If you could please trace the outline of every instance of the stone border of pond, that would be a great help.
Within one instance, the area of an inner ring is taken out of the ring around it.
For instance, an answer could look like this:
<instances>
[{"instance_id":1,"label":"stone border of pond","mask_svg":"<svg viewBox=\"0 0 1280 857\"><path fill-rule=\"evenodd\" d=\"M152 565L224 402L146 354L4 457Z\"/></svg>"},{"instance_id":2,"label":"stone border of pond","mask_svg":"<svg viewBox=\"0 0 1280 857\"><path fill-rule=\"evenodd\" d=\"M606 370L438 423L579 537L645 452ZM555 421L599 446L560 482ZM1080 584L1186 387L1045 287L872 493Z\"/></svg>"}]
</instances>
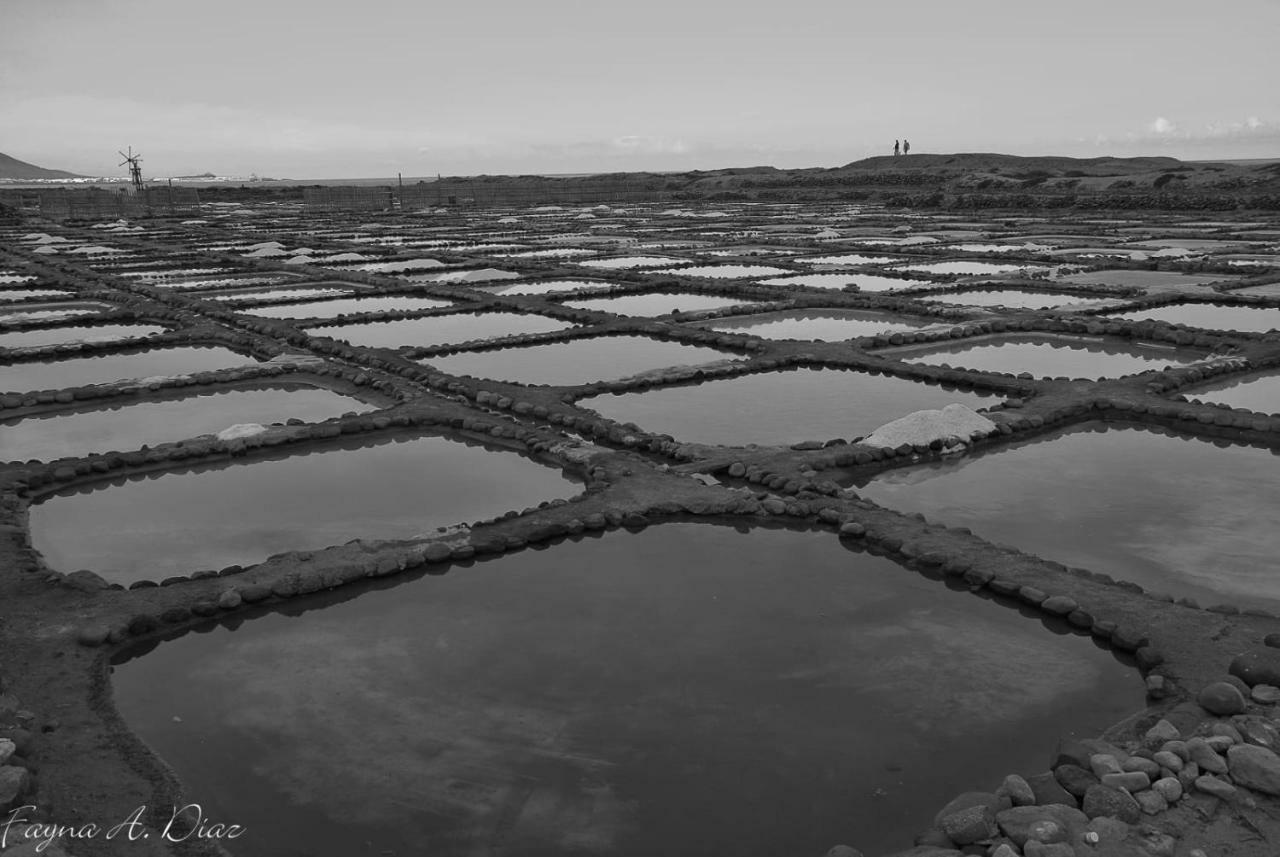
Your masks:
<instances>
[{"instance_id":1,"label":"stone border of pond","mask_svg":"<svg viewBox=\"0 0 1280 857\"><path fill-rule=\"evenodd\" d=\"M1090 420L1122 421L1222 442L1280 448L1280 418L1182 400L1180 390L1205 380L1280 366L1280 335L1188 330L1161 323L1110 321L1090 312L943 310L935 329L837 343L778 341L685 328L677 322L570 311L544 296L498 296L461 284L415 284L397 277L215 252L193 252L180 257L242 273L295 276L292 285L342 278L368 285L367 295L411 294L456 301L455 308L534 312L583 324L576 336L631 334L737 351L744 362L657 370L626 385L688 382L795 366L884 370L926 381L973 384L974 373L904 367L887 352L903 344L966 339L1004 331L1096 336L1202 348L1222 355L1203 363L1098 382L978 374L1007 397L983 412L997 427L983 435L884 449L841 440L740 448L686 444L593 416L574 402L595 386L535 387L447 375L411 359L442 352L353 348L286 321L251 317L191 296L111 275L112 261L46 255L0 245L0 261L112 304L102 320L139 320L172 326L177 344L207 343L274 358L267 366L169 379L153 391L126 384L44 393L48 401L0 398L6 418L46 409L175 395L186 385L212 388L309 379L387 403L378 411L310 424L286 424L231 444L186 438L145 450L0 467L0 584L8 595L0 718L0 738L21 737L19 765L0 766L0 781L53 798L54 816L71 806L103 811L175 804L183 795L175 776L122 723L110 700L109 659L130 647L267 609L306 610L305 593L403 582L418 574L530 547L669 520L720 518L740 525L820 528L853 545L889 556L930 580L988 597L1058 627L1071 627L1134 659L1151 704L1097 739L1065 743L1046 757L1045 772L955 800L917 840L942 856L980 847L998 857L1029 857L1034 848L1017 832L1051 822L1069 836L1122 853L1168 844L1144 824L1184 813L1253 807L1277 794L1257 771L1277 771L1273 738L1280 676L1280 617L1232 603L1200 608L1085 569L1069 568L865 501L830 478L835 470L864 474L1009 441ZM532 457L586 481L582 494L452 528L428 540L370 541L278 555L249 568L203 569L126 591L86 574L49 571L31 549L23 518L33 497L100 481L249 461L426 429ZM332 252L370 250L345 239L353 221L333 212L313 219L278 212L269 227L224 223L189 228L161 217L164 234L112 233L110 243L134 253L133 263L162 259L184 238L240 246L275 238L286 244L319 223L341 237L305 239ZM737 296L768 293L770 307L920 311L920 303L902 297L646 274L642 270L608 272L638 293L673 288ZM1173 753L1186 771L1195 752L1205 766L1176 799L1165 775L1162 790L1138 787L1156 753ZM581 267L547 260L493 260L522 278L583 279ZM486 266L475 254L409 248L380 254L381 261L432 256L456 271ZM1044 279L955 277L953 288L1049 286ZM1109 259L1095 269L1208 270L1212 262L1119 264ZM432 228L471 228L468 213L433 219ZM806 236L785 237L786 246L829 251L831 246ZM96 242L108 238L71 224L57 229ZM1168 303L1161 291L1146 289L1134 305ZM886 233L899 223L891 212L873 215ZM932 258L934 251L913 245L907 258ZM566 214L547 228L579 229ZM703 225L668 217L676 231ZM13 773L31 758L38 775ZM386 215L413 229L412 215Z\"/></svg>"}]
</instances>

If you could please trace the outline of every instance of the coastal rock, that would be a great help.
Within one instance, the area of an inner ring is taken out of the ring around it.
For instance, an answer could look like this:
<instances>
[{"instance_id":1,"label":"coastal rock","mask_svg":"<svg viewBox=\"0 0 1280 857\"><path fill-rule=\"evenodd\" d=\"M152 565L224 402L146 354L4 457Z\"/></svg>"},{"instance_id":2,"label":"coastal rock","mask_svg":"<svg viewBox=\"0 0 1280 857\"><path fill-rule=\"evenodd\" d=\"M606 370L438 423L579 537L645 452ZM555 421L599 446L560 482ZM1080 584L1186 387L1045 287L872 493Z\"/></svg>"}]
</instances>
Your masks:
<instances>
[{"instance_id":1,"label":"coastal rock","mask_svg":"<svg viewBox=\"0 0 1280 857\"><path fill-rule=\"evenodd\" d=\"M850 846L840 844L833 847L826 852L825 857L865 857L862 852Z\"/></svg>"},{"instance_id":2,"label":"coastal rock","mask_svg":"<svg viewBox=\"0 0 1280 857\"><path fill-rule=\"evenodd\" d=\"M0 768L0 810L7 811L20 805L22 797L30 787L30 774L25 768L5 765Z\"/></svg>"},{"instance_id":3,"label":"coastal rock","mask_svg":"<svg viewBox=\"0 0 1280 857\"><path fill-rule=\"evenodd\" d=\"M1227 761L1202 738L1192 738L1187 743L1188 753L1191 761L1195 763L1204 771L1215 774L1227 773Z\"/></svg>"},{"instance_id":4,"label":"coastal rock","mask_svg":"<svg viewBox=\"0 0 1280 857\"><path fill-rule=\"evenodd\" d=\"M1228 762L1231 775L1236 784L1268 794L1280 796L1280 756L1266 748L1248 744L1239 744L1228 749Z\"/></svg>"},{"instance_id":5,"label":"coastal rock","mask_svg":"<svg viewBox=\"0 0 1280 857\"><path fill-rule=\"evenodd\" d=\"M1152 791L1159 793L1169 804L1176 803L1183 795L1183 789L1181 784L1176 777L1166 777L1155 781L1152 785Z\"/></svg>"},{"instance_id":6,"label":"coastal rock","mask_svg":"<svg viewBox=\"0 0 1280 857\"><path fill-rule=\"evenodd\" d=\"M1089 818L1106 817L1115 818L1130 824L1135 824L1140 820L1142 813L1137 801L1128 793L1099 783L1088 787L1082 803L1082 809Z\"/></svg>"},{"instance_id":7,"label":"coastal rock","mask_svg":"<svg viewBox=\"0 0 1280 857\"><path fill-rule=\"evenodd\" d=\"M1252 687L1251 692L1251 697L1254 702L1266 705L1273 705L1280 702L1280 687L1267 684L1259 684Z\"/></svg>"},{"instance_id":8,"label":"coastal rock","mask_svg":"<svg viewBox=\"0 0 1280 857\"><path fill-rule=\"evenodd\" d=\"M1016 845L1021 848L1029 841L1038 841L1044 843L1065 842L1084 830L1088 820L1085 814L1079 810L1065 805L1019 806L997 813L996 821L1001 831Z\"/></svg>"},{"instance_id":9,"label":"coastal rock","mask_svg":"<svg viewBox=\"0 0 1280 857\"><path fill-rule=\"evenodd\" d=\"M1035 794L1027 780L1016 774L1009 774L1002 783L1001 790L1008 795L1014 805L1018 807L1035 805L1037 803Z\"/></svg>"},{"instance_id":10,"label":"coastal rock","mask_svg":"<svg viewBox=\"0 0 1280 857\"><path fill-rule=\"evenodd\" d=\"M1267 647L1255 649L1237 656L1230 664L1229 673L1239 678L1251 686L1262 684L1280 687L1280 649Z\"/></svg>"},{"instance_id":11,"label":"coastal rock","mask_svg":"<svg viewBox=\"0 0 1280 857\"><path fill-rule=\"evenodd\" d=\"M1225 800L1229 800L1235 797L1237 793L1236 787L1230 783L1215 776L1206 774L1199 777L1195 780L1194 784L1197 791Z\"/></svg>"},{"instance_id":12,"label":"coastal rock","mask_svg":"<svg viewBox=\"0 0 1280 857\"><path fill-rule=\"evenodd\" d=\"M1078 807L1078 799L1065 789L1057 780L1052 772L1045 772L1025 778L1034 793L1036 805L1042 805L1062 804L1073 808Z\"/></svg>"},{"instance_id":13,"label":"coastal rock","mask_svg":"<svg viewBox=\"0 0 1280 857\"><path fill-rule=\"evenodd\" d=\"M1229 716L1245 712L1245 698L1238 688L1228 682L1215 682L1204 687L1197 696L1197 701L1206 711L1218 716Z\"/></svg>"},{"instance_id":14,"label":"coastal rock","mask_svg":"<svg viewBox=\"0 0 1280 857\"><path fill-rule=\"evenodd\" d=\"M0 766L5 766L16 752L16 746L15 742L7 738L0 738Z\"/></svg>"},{"instance_id":15,"label":"coastal rock","mask_svg":"<svg viewBox=\"0 0 1280 857\"><path fill-rule=\"evenodd\" d=\"M1165 811L1169 808L1168 801L1159 793L1152 789L1136 793L1135 797L1143 813L1149 815L1155 815Z\"/></svg>"},{"instance_id":16,"label":"coastal rock","mask_svg":"<svg viewBox=\"0 0 1280 857\"><path fill-rule=\"evenodd\" d=\"M1056 768L1054 772L1056 778L1060 785L1069 793L1078 798L1083 798L1089 788L1099 783L1099 779L1091 772L1073 764L1064 764Z\"/></svg>"},{"instance_id":17,"label":"coastal rock","mask_svg":"<svg viewBox=\"0 0 1280 857\"><path fill-rule=\"evenodd\" d=\"M958 845L968 845L994 837L999 832L990 806L978 805L950 814L940 819L939 825L949 838Z\"/></svg>"},{"instance_id":18,"label":"coastal rock","mask_svg":"<svg viewBox=\"0 0 1280 857\"><path fill-rule=\"evenodd\" d=\"M1144 734L1144 745L1153 749L1161 746L1167 742L1181 738L1181 734L1177 727L1165 719L1161 719Z\"/></svg>"}]
</instances>

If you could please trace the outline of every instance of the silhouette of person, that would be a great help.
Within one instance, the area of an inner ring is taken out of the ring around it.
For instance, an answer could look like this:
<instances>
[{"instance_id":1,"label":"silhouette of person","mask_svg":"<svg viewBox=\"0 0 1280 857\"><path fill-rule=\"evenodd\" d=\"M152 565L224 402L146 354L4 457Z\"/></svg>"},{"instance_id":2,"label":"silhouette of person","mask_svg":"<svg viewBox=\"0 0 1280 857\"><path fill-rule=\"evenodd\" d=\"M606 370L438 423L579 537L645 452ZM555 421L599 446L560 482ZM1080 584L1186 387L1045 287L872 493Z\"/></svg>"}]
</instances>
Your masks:
<instances>
[{"instance_id":1,"label":"silhouette of person","mask_svg":"<svg viewBox=\"0 0 1280 857\"><path fill-rule=\"evenodd\" d=\"M902 150L904 155L909 154L910 150L910 145L909 141L904 138L903 141L903 146Z\"/></svg>"},{"instance_id":2,"label":"silhouette of person","mask_svg":"<svg viewBox=\"0 0 1280 857\"><path fill-rule=\"evenodd\" d=\"M898 156L900 153L900 145L899 141L895 139L893 154L894 156Z\"/></svg>"}]
</instances>

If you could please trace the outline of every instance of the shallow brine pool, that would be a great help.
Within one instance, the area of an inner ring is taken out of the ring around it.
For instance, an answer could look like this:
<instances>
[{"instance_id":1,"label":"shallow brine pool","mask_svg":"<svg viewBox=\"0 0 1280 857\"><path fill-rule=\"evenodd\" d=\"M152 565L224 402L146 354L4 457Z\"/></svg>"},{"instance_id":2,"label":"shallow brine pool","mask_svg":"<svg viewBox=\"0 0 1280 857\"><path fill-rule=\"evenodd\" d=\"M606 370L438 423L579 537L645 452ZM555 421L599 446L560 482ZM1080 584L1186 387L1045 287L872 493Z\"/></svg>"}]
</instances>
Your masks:
<instances>
[{"instance_id":1,"label":"shallow brine pool","mask_svg":"<svg viewBox=\"0 0 1280 857\"><path fill-rule=\"evenodd\" d=\"M71 326L6 332L0 334L0 347L12 349L63 344L74 342L96 342L147 336L165 332L166 328L156 325L115 325L110 324L94 326Z\"/></svg>"},{"instance_id":2,"label":"shallow brine pool","mask_svg":"<svg viewBox=\"0 0 1280 857\"><path fill-rule=\"evenodd\" d=\"M854 483L868 499L905 512L919 512L948 526L967 526L981 536L1051 559L1138 583L1150 590L1197 598L1207 605L1227 601L1275 610L1280 604L1280 574L1275 573L1274 558L1280 549L1280 534L1267 511L1280 505L1280 458L1266 450L1240 446L1220 447L1208 441L1187 439L1123 425L1096 423L1060 431L996 451L891 471Z\"/></svg>"},{"instance_id":3,"label":"shallow brine pool","mask_svg":"<svg viewBox=\"0 0 1280 857\"><path fill-rule=\"evenodd\" d=\"M757 303L753 300L689 293L658 292L654 293L563 301L565 306L581 309L609 312L624 315L651 317L665 315L675 312L691 312Z\"/></svg>"},{"instance_id":4,"label":"shallow brine pool","mask_svg":"<svg viewBox=\"0 0 1280 857\"><path fill-rule=\"evenodd\" d=\"M113 582L123 583L257 562L284 551L317 549L355 539L403 539L431 533L437 527L473 521L579 492L559 471L512 452L497 452L434 435L329 444L312 452L146 477L53 495L30 508L32 542L51 566L66 572L87 567Z\"/></svg>"},{"instance_id":5,"label":"shallow brine pool","mask_svg":"<svg viewBox=\"0 0 1280 857\"><path fill-rule=\"evenodd\" d=\"M1254 307L1199 303L1171 304L1149 309L1132 311L1113 315L1115 319L1136 321L1143 320L1160 321L1205 329L1247 332L1265 332L1280 328L1280 309L1268 307Z\"/></svg>"},{"instance_id":6,"label":"shallow brine pool","mask_svg":"<svg viewBox=\"0 0 1280 857\"><path fill-rule=\"evenodd\" d=\"M312 423L352 411L363 412L370 407L355 399L327 390L295 384L255 390L235 390L156 401L144 401L65 413L43 414L21 420L0 422L0 461L51 460L64 457L133 449L215 433L231 426L246 423L269 424L295 418Z\"/></svg>"},{"instance_id":7,"label":"shallow brine pool","mask_svg":"<svg viewBox=\"0 0 1280 857\"><path fill-rule=\"evenodd\" d=\"M956 401L975 409L997 401L988 394L959 390L893 377L846 370L809 368L753 374L692 385L663 388L638 393L608 394L583 399L578 403L618 422L631 422L652 433L668 434L680 441L722 445L787 444L803 441L865 436L883 424L922 409L937 409Z\"/></svg>"},{"instance_id":8,"label":"shallow brine pool","mask_svg":"<svg viewBox=\"0 0 1280 857\"><path fill-rule=\"evenodd\" d=\"M175 347L42 362L13 363L0 366L0 389L14 392L58 389L133 379L179 375L223 369L257 362L254 358L220 347Z\"/></svg>"},{"instance_id":9,"label":"shallow brine pool","mask_svg":"<svg viewBox=\"0 0 1280 857\"><path fill-rule=\"evenodd\" d=\"M589 338L530 346L461 353L432 357L422 362L449 374L466 375L525 384L556 385L576 385L596 381L621 379L651 370L669 367L701 364L735 358L734 354L707 348L652 339L641 336L620 335Z\"/></svg>"},{"instance_id":10,"label":"shallow brine pool","mask_svg":"<svg viewBox=\"0 0 1280 857\"><path fill-rule=\"evenodd\" d=\"M619 532L541 551L528 551L383 588L364 585L292 602L288 610L185 635L114 669L115 701L125 719L174 769L208 816L245 826L234 852L243 857L274 857L289 853L544 857L586 853L603 857L818 854L842 840L876 854L904 846L955 793L1014 771L1039 774L1060 735L1094 735L1142 704L1138 675L1085 636L918 576L882 558L846 549L830 534L760 529L745 533L709 524L671 524L634 534Z\"/></svg>"},{"instance_id":11,"label":"shallow brine pool","mask_svg":"<svg viewBox=\"0 0 1280 857\"><path fill-rule=\"evenodd\" d=\"M545 281L531 282L500 286L481 286L477 290L496 295L536 295L562 293L580 293L607 290L616 285L608 282L583 280L547 280Z\"/></svg>"},{"instance_id":12,"label":"shallow brine pool","mask_svg":"<svg viewBox=\"0 0 1280 857\"><path fill-rule=\"evenodd\" d=\"M1265 414L1280 413L1280 375L1273 370L1265 370L1214 382L1210 385L1198 387L1195 392L1183 391L1187 398L1215 404L1223 404L1233 408L1239 408Z\"/></svg>"},{"instance_id":13,"label":"shallow brine pool","mask_svg":"<svg viewBox=\"0 0 1280 857\"><path fill-rule=\"evenodd\" d=\"M651 267L658 267L663 265L680 264L689 260L674 257L664 256L629 256L604 259L585 260L578 263L583 266L604 269L621 269Z\"/></svg>"},{"instance_id":14,"label":"shallow brine pool","mask_svg":"<svg viewBox=\"0 0 1280 857\"><path fill-rule=\"evenodd\" d=\"M411 296L388 296L379 297L343 299L300 303L243 309L243 313L257 316L275 318L333 318L347 314L389 311L415 311L448 306L452 303L446 300Z\"/></svg>"},{"instance_id":15,"label":"shallow brine pool","mask_svg":"<svg viewBox=\"0 0 1280 857\"><path fill-rule=\"evenodd\" d=\"M923 263L901 266L897 270L922 272L932 274L987 275L1006 274L1020 271L1026 272L1047 270L1040 266L991 263L976 261L957 260L931 263Z\"/></svg>"},{"instance_id":16,"label":"shallow brine pool","mask_svg":"<svg viewBox=\"0 0 1280 857\"><path fill-rule=\"evenodd\" d=\"M969 343L955 342L934 345L899 353L902 360L933 365L946 364L967 369L1015 374L1028 373L1040 377L1058 377L1100 379L1120 377L1148 370L1189 364L1205 359L1204 353L1164 347L1040 335L1015 335L998 337Z\"/></svg>"},{"instance_id":17,"label":"shallow brine pool","mask_svg":"<svg viewBox=\"0 0 1280 857\"><path fill-rule=\"evenodd\" d=\"M764 265L728 265L708 265L658 270L651 273L658 274L676 274L684 276L712 278L735 279L743 278L775 276L790 273L785 269Z\"/></svg>"},{"instance_id":18,"label":"shallow brine pool","mask_svg":"<svg viewBox=\"0 0 1280 857\"><path fill-rule=\"evenodd\" d=\"M857 310L804 309L719 319L703 326L720 331L734 333L746 333L770 339L785 339L839 341L885 333L919 329L931 323L881 312Z\"/></svg>"},{"instance_id":19,"label":"shallow brine pool","mask_svg":"<svg viewBox=\"0 0 1280 857\"><path fill-rule=\"evenodd\" d=\"M972 290L937 294L919 295L918 299L933 302L967 306L991 307L1002 306L1010 308L1033 309L1044 309L1062 307L1070 307L1074 308L1104 305L1110 300L1073 294L1015 290Z\"/></svg>"},{"instance_id":20,"label":"shallow brine pool","mask_svg":"<svg viewBox=\"0 0 1280 857\"><path fill-rule=\"evenodd\" d=\"M427 346L462 343L477 340L521 334L545 333L573 327L571 323L538 315L503 312L477 312L430 316L418 318L310 328L311 334L343 340L357 346L384 348L396 348L404 346Z\"/></svg>"}]
</instances>

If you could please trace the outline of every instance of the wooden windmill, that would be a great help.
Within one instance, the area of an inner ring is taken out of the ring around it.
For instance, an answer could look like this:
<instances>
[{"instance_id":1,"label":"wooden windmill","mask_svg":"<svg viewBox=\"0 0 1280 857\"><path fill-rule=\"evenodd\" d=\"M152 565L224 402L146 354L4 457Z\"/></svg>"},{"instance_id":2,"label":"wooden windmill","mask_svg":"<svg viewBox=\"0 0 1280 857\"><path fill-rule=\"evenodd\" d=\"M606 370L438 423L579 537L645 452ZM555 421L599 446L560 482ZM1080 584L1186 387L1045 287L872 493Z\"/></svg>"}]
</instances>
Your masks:
<instances>
[{"instance_id":1,"label":"wooden windmill","mask_svg":"<svg viewBox=\"0 0 1280 857\"><path fill-rule=\"evenodd\" d=\"M141 155L132 153L132 149L130 145L127 155L125 152L118 152L125 160L121 162L120 166L128 165L131 179L135 191L140 191L143 187L142 176L140 164L141 160Z\"/></svg>"}]
</instances>

